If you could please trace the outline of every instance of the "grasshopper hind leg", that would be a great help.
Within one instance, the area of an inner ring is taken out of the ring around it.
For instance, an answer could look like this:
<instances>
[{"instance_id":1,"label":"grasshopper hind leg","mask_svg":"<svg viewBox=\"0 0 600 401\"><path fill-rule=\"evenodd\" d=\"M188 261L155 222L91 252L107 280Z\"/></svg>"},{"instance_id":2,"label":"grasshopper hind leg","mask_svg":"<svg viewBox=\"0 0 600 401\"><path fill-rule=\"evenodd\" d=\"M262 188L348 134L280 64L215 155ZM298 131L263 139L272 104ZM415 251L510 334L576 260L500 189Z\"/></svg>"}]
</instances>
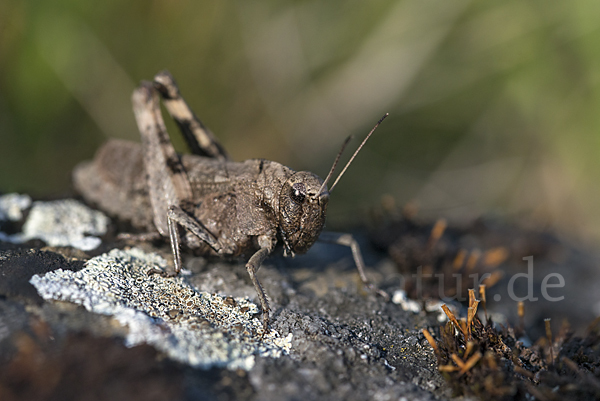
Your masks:
<instances>
[{"instance_id":1,"label":"grasshopper hind leg","mask_svg":"<svg viewBox=\"0 0 600 401\"><path fill-rule=\"evenodd\" d=\"M185 169L169 140L158 102L158 93L162 96L165 107L177 123L193 153L223 161L229 160L227 153L213 135L198 119L181 96L174 80L166 70L156 76L152 84L145 82L134 92L133 99L134 110L142 138L145 168L148 174L148 188L152 206L155 226L162 237L169 237L174 259L174 271L165 271L158 269L152 269L147 273L168 276L175 276L180 272L182 264L180 250L180 227L190 232L204 242L219 254L224 252L223 246L204 226L181 207L191 201L192 193L190 182ZM269 303L256 274L262 263L272 250L271 235L259 239L260 249L251 257L246 266L249 275L258 295L263 315L263 335L267 332L269 320Z\"/></svg>"},{"instance_id":2,"label":"grasshopper hind leg","mask_svg":"<svg viewBox=\"0 0 600 401\"><path fill-rule=\"evenodd\" d=\"M214 135L198 118L181 95L178 87L174 79L170 73L165 70L156 75L153 82L154 86L162 96L165 107L177 124L185 139L192 153L201 156L214 158L225 161L230 159L224 148L219 142Z\"/></svg>"}]
</instances>

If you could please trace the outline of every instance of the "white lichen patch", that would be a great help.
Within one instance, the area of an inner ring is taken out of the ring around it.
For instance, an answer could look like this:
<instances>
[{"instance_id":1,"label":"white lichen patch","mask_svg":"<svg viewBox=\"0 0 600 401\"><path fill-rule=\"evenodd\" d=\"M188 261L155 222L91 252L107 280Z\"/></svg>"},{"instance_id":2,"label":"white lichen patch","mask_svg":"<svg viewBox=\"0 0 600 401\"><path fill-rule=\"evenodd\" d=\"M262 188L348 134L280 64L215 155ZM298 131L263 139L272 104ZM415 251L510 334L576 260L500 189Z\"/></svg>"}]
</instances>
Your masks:
<instances>
[{"instance_id":1,"label":"white lichen patch","mask_svg":"<svg viewBox=\"0 0 600 401\"><path fill-rule=\"evenodd\" d=\"M0 220L20 221L23 217L23 211L30 207L32 202L31 198L27 195L23 195L15 193L12 193L0 196Z\"/></svg>"},{"instance_id":2,"label":"white lichen patch","mask_svg":"<svg viewBox=\"0 0 600 401\"><path fill-rule=\"evenodd\" d=\"M414 313L418 313L422 311L422 307L420 303L414 300L409 299L406 293L406 291L402 290L396 290L393 295L392 302L401 306L404 311L410 311Z\"/></svg>"},{"instance_id":3,"label":"white lichen patch","mask_svg":"<svg viewBox=\"0 0 600 401\"><path fill-rule=\"evenodd\" d=\"M393 295L392 302L401 306L403 310L412 312L418 314L424 310L429 313L433 312L437 313L437 320L442 323L447 321L447 317L441 308L445 303L439 300L430 299L425 301L423 309L423 303L409 298L405 290L396 290Z\"/></svg>"},{"instance_id":4,"label":"white lichen patch","mask_svg":"<svg viewBox=\"0 0 600 401\"><path fill-rule=\"evenodd\" d=\"M130 250L115 250L89 260L85 268L77 272L58 270L40 276L34 275L30 281L44 299L67 301L82 305L89 311L112 316L128 329L126 345L133 346L143 343L148 343L175 360L200 368L221 367L249 370L254 364L255 356L279 357L291 349L291 334L282 339L273 329L262 337L262 322L257 315L258 309L256 305L243 298L224 297L199 291L188 284L185 277L165 278L158 275L148 275L147 270L158 267L166 268L166 260L155 254L148 254L135 248Z\"/></svg>"},{"instance_id":5,"label":"white lichen patch","mask_svg":"<svg viewBox=\"0 0 600 401\"><path fill-rule=\"evenodd\" d=\"M93 210L77 201L70 199L56 201L42 202L34 202L23 228L23 232L12 235L0 235L1 240L20 243L36 238L44 241L50 246L71 246L86 251L94 249L100 245L101 239L95 236L105 234L110 220L103 213Z\"/></svg>"}]
</instances>

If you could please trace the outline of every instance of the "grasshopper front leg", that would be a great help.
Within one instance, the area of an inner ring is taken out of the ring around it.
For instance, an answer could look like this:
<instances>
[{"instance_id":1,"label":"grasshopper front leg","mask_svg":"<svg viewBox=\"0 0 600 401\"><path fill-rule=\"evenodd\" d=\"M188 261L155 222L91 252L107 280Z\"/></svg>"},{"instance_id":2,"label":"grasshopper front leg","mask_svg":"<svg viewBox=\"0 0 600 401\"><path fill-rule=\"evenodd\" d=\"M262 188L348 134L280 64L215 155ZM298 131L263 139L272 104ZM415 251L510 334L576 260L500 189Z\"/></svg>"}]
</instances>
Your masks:
<instances>
[{"instance_id":1,"label":"grasshopper front leg","mask_svg":"<svg viewBox=\"0 0 600 401\"><path fill-rule=\"evenodd\" d=\"M324 232L320 234L318 241L323 242L346 246L350 248L361 280L366 287L380 295L385 299L389 301L389 295L384 291L378 288L370 282L366 275L364 261L358 243L351 234L345 233Z\"/></svg>"},{"instance_id":2,"label":"grasshopper front leg","mask_svg":"<svg viewBox=\"0 0 600 401\"><path fill-rule=\"evenodd\" d=\"M257 292L261 306L263 323L263 335L267 332L269 320L269 313L270 309L266 295L256 275L256 273L265 259L270 253L270 248L261 248L250 258L246 265L246 269Z\"/></svg>"}]
</instances>

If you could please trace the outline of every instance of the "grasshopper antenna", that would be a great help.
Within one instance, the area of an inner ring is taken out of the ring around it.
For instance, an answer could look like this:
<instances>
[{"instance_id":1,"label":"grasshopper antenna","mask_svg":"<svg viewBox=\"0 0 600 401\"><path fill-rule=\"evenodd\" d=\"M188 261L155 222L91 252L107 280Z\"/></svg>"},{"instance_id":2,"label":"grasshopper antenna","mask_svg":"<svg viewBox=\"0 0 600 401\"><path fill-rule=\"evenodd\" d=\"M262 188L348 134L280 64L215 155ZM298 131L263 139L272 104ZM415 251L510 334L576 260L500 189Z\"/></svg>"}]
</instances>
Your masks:
<instances>
[{"instance_id":1,"label":"grasshopper antenna","mask_svg":"<svg viewBox=\"0 0 600 401\"><path fill-rule=\"evenodd\" d=\"M320 196L325 187L327 183L330 179L333 174L341 156L347 145L352 138L354 136L350 135L346 139L337 155L335 160L327 176L319 190L316 196Z\"/></svg>"},{"instance_id":2,"label":"grasshopper antenna","mask_svg":"<svg viewBox=\"0 0 600 401\"><path fill-rule=\"evenodd\" d=\"M377 123L372 129L359 146L345 166L341 173L340 173L329 190L330 194L346 171L357 155L362 148L373 133L378 127L385 118L389 116L389 113L386 113ZM318 193L320 194L323 189L324 189L327 182L330 178L333 173L336 166L342 153L348 142L351 138L351 136L346 139L346 140L337 156L335 161L327 177Z\"/></svg>"}]
</instances>

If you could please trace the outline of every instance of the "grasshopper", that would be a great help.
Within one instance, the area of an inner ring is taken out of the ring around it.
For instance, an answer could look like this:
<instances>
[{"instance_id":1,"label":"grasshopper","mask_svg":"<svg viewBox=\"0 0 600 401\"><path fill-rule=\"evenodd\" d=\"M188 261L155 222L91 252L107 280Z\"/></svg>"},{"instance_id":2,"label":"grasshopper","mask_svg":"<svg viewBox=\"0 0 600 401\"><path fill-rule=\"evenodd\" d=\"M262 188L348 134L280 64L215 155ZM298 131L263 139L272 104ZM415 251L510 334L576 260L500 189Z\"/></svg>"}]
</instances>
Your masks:
<instances>
[{"instance_id":1,"label":"grasshopper","mask_svg":"<svg viewBox=\"0 0 600 401\"><path fill-rule=\"evenodd\" d=\"M373 286L366 277L364 264L358 244L350 234L322 232L330 193L364 144L387 114L378 122L358 148L328 191L327 184L333 174L340 157L351 137L347 138L325 180L310 172L297 172L277 162L259 159L233 162L215 137L196 116L182 97L175 81L167 70L155 75L153 82L143 81L132 95L133 108L143 144L120 140L110 140L99 149L93 161L77 165L73 175L75 189L90 203L121 219L130 221L133 226L146 234L128 237L140 239L169 238L174 261L174 271L151 270L148 274L177 275L182 268L180 244L201 254L228 257L249 257L245 266L258 295L262 312L264 334L268 327L270 309L266 295L257 277L257 272L266 257L281 243L286 257L304 253L318 240L350 247L361 279L365 285L387 298L387 294ZM159 97L183 134L192 155L178 155L171 144L160 109Z\"/></svg>"}]
</instances>

